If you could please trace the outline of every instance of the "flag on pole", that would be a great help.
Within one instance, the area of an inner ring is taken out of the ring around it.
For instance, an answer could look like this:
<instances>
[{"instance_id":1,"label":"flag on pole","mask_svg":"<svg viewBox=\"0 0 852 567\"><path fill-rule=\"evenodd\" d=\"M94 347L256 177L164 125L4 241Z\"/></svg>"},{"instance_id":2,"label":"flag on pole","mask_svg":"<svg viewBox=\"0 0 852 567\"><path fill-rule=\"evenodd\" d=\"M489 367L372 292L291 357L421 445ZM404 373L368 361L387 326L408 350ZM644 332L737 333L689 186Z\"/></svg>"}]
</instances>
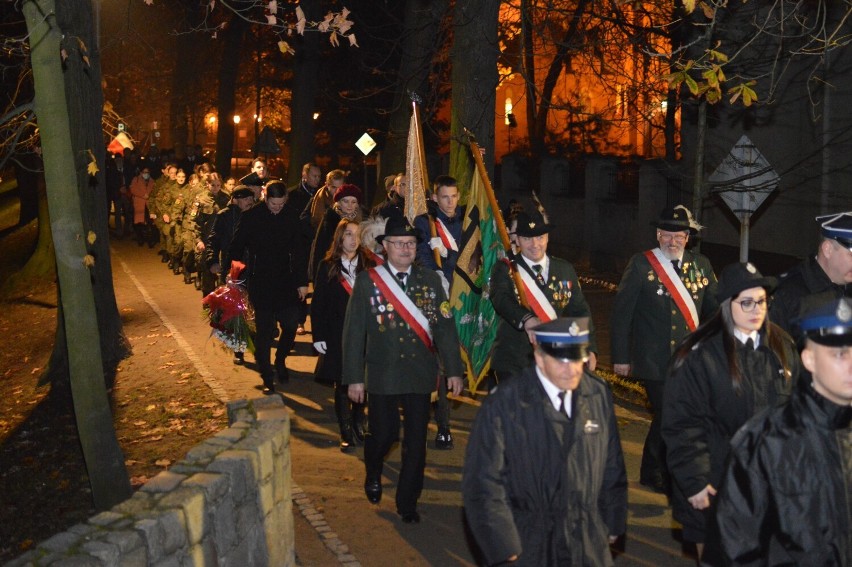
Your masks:
<instances>
[{"instance_id":1,"label":"flag on pole","mask_svg":"<svg viewBox=\"0 0 852 567\"><path fill-rule=\"evenodd\" d=\"M107 150L114 154L117 153L123 155L125 149L133 149L134 145L130 137L124 132L119 132L107 147Z\"/></svg>"},{"instance_id":2,"label":"flag on pole","mask_svg":"<svg viewBox=\"0 0 852 567\"><path fill-rule=\"evenodd\" d=\"M405 196L405 207L404 214L413 226L415 217L427 213L426 198L427 181L428 177L425 161L425 152L422 134L419 124L419 117L416 103L414 101L408 137L406 160L406 173L408 180L408 186Z\"/></svg>"},{"instance_id":3,"label":"flag on pole","mask_svg":"<svg viewBox=\"0 0 852 567\"><path fill-rule=\"evenodd\" d=\"M490 299L490 278L493 265L506 255L497 229L495 216L488 197L485 182L478 171L475 167L464 219L461 240L464 244L458 258L451 287L450 300L461 345L462 357L467 367L468 388L473 393L489 371L492 347L496 337L497 317Z\"/></svg>"}]
</instances>

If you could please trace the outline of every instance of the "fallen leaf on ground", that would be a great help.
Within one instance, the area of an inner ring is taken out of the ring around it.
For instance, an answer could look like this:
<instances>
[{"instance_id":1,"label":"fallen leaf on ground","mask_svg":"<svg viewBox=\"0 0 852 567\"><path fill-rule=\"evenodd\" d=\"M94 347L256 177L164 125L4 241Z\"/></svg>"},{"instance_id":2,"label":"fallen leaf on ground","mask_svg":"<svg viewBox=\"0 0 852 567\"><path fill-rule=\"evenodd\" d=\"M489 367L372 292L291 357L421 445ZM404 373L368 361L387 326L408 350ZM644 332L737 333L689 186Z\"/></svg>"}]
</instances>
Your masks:
<instances>
[{"instance_id":1,"label":"fallen leaf on ground","mask_svg":"<svg viewBox=\"0 0 852 567\"><path fill-rule=\"evenodd\" d=\"M168 467L173 462L168 459L161 459L156 461L155 460L155 465L163 467Z\"/></svg>"}]
</instances>

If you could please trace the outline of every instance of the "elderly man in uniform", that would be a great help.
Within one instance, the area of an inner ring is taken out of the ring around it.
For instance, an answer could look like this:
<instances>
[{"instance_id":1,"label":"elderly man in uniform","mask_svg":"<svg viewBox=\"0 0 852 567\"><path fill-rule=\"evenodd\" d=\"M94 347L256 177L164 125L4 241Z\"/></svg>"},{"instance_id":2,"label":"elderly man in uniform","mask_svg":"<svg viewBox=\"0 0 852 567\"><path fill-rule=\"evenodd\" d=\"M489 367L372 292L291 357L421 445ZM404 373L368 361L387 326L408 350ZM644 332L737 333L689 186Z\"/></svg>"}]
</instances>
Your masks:
<instances>
[{"instance_id":1,"label":"elderly man in uniform","mask_svg":"<svg viewBox=\"0 0 852 567\"><path fill-rule=\"evenodd\" d=\"M561 318L535 327L535 363L511 380L499 384L484 401L476 417L469 438L462 483L465 512L471 530L488 565L508 563L532 566L587 565L601 566L614 564L608 545L626 531L627 501L627 480L611 392L605 381L583 368L588 356L589 320L584 318Z\"/></svg>"},{"instance_id":2,"label":"elderly man in uniform","mask_svg":"<svg viewBox=\"0 0 852 567\"><path fill-rule=\"evenodd\" d=\"M800 315L802 298L819 294L819 298L812 298L813 302L826 301L842 297L852 297L852 212L841 213L817 217L821 231L821 240L815 256L807 259L782 276L773 297L770 313L771 320L793 335L792 321Z\"/></svg>"},{"instance_id":3,"label":"elderly man in uniform","mask_svg":"<svg viewBox=\"0 0 852 567\"><path fill-rule=\"evenodd\" d=\"M655 224L658 247L635 255L630 260L619 285L613 306L611 320L611 355L614 371L620 375L632 375L643 381L653 414L652 423L645 441L639 482L659 492L667 492L669 487L660 427L660 413L663 402L664 382L670 357L678 343L716 310L718 303L715 297L716 277L709 261L705 256L685 250L690 237L701 229L685 206L680 205L664 210Z\"/></svg>"},{"instance_id":4,"label":"elderly man in uniform","mask_svg":"<svg viewBox=\"0 0 852 567\"><path fill-rule=\"evenodd\" d=\"M495 310L500 319L491 365L499 381L523 370L532 361L532 351L530 329L542 323L561 317L589 317L589 370L594 371L596 364L596 345L590 309L583 294L575 269L570 262L547 255L548 235L552 227L539 211L527 212L522 211L516 216L517 225L516 229L519 251L510 262L498 262L493 268L491 282L491 299ZM513 270L519 273L528 307L521 304L512 277Z\"/></svg>"},{"instance_id":5,"label":"elderly man in uniform","mask_svg":"<svg viewBox=\"0 0 852 567\"><path fill-rule=\"evenodd\" d=\"M718 564L749 565L852 565L852 381L852 300L841 298L815 308L801 317L800 328L805 343L800 357L813 380L799 380L788 404L755 416L733 438L728 470L719 492L717 522L726 559ZM713 565L716 558L708 558Z\"/></svg>"},{"instance_id":6,"label":"elderly man in uniform","mask_svg":"<svg viewBox=\"0 0 852 567\"><path fill-rule=\"evenodd\" d=\"M365 440L364 456L366 471L365 492L369 502L378 503L382 495L381 479L384 457L398 438L401 406L405 416L401 467L396 495L396 509L404 523L419 523L417 504L423 485L426 451L426 438L430 409L430 395L435 390L439 360L448 377L448 386L454 395L461 394L463 370L454 320L439 277L434 271L414 265L418 237L415 230L403 216L389 218L384 235L376 239L383 245L387 259L384 264L362 272L357 276L346 313L343 335L343 384L348 384L349 396L355 403L368 403L369 432Z\"/></svg>"}]
</instances>

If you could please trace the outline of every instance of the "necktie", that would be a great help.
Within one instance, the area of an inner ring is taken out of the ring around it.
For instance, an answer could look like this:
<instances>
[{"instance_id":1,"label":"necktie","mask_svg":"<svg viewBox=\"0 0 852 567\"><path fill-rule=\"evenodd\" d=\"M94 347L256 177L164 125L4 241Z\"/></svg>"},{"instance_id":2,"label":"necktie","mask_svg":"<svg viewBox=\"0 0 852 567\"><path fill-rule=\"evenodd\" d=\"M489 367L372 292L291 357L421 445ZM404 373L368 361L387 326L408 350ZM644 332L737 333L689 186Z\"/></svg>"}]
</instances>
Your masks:
<instances>
[{"instance_id":1,"label":"necktie","mask_svg":"<svg viewBox=\"0 0 852 567\"><path fill-rule=\"evenodd\" d=\"M745 346L747 350L754 350L755 346L754 342L752 338L750 338L746 341Z\"/></svg>"},{"instance_id":2,"label":"necktie","mask_svg":"<svg viewBox=\"0 0 852 567\"><path fill-rule=\"evenodd\" d=\"M561 413L565 413L565 397L567 392L565 391L560 391L558 395L560 402L559 412Z\"/></svg>"},{"instance_id":3,"label":"necktie","mask_svg":"<svg viewBox=\"0 0 852 567\"><path fill-rule=\"evenodd\" d=\"M543 267L539 264L535 264L531 267L539 284L544 285L545 283L542 273Z\"/></svg>"},{"instance_id":4,"label":"necktie","mask_svg":"<svg viewBox=\"0 0 852 567\"><path fill-rule=\"evenodd\" d=\"M672 259L671 262L675 271L676 274L679 274L680 271L679 262L677 259Z\"/></svg>"},{"instance_id":5,"label":"necktie","mask_svg":"<svg viewBox=\"0 0 852 567\"><path fill-rule=\"evenodd\" d=\"M402 288L404 292L406 288L406 281L407 273L405 272L398 272L396 275L400 282Z\"/></svg>"}]
</instances>

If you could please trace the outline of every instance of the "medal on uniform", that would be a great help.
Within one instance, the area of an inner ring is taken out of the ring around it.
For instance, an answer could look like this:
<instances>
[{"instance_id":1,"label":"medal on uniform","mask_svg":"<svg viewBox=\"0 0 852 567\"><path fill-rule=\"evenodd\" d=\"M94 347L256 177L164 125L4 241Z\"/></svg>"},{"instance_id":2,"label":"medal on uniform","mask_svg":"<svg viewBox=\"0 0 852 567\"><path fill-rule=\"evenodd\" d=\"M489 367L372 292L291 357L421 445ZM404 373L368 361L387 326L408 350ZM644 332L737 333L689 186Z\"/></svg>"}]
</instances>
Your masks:
<instances>
[{"instance_id":1,"label":"medal on uniform","mask_svg":"<svg viewBox=\"0 0 852 567\"><path fill-rule=\"evenodd\" d=\"M384 313L386 309L385 305L380 305L378 306L378 310L380 313Z\"/></svg>"},{"instance_id":2,"label":"medal on uniform","mask_svg":"<svg viewBox=\"0 0 852 567\"><path fill-rule=\"evenodd\" d=\"M388 305L387 303L386 309L389 313L394 311L395 308L394 308L393 304L389 303Z\"/></svg>"}]
</instances>

